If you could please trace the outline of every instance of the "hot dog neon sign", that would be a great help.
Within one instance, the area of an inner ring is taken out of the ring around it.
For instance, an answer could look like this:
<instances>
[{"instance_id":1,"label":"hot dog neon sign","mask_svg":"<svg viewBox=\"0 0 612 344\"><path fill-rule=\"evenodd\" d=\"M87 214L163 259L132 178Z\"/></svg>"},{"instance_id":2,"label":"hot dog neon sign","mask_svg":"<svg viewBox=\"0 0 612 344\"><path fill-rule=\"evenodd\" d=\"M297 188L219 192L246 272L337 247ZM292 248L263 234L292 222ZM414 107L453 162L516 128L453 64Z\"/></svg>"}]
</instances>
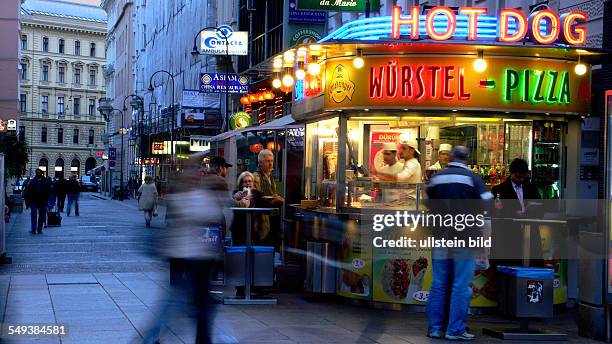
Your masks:
<instances>
[{"instance_id":1,"label":"hot dog neon sign","mask_svg":"<svg viewBox=\"0 0 612 344\"><path fill-rule=\"evenodd\" d=\"M586 13L579 11L568 12L560 16L552 10L546 9L534 12L528 17L521 10L505 8L500 10L498 21L497 41L508 43L523 41L527 36L536 43L544 45L550 45L560 40L563 43L573 45L583 45L586 40L586 28L577 24L584 23L587 19ZM457 29L458 15L447 6L438 6L431 9L425 16L425 32L430 39L438 41L445 41L453 38ZM392 6L390 38L395 39L401 39L401 26L409 26L410 30L409 37L414 40L420 38L420 30L422 19L419 6L411 6L408 17L401 15L401 6ZM467 40L479 40L479 16L487 14L487 8L461 7L458 11L459 15L467 17ZM438 25L444 21L447 25ZM438 18L444 18L441 22Z\"/></svg>"}]
</instances>

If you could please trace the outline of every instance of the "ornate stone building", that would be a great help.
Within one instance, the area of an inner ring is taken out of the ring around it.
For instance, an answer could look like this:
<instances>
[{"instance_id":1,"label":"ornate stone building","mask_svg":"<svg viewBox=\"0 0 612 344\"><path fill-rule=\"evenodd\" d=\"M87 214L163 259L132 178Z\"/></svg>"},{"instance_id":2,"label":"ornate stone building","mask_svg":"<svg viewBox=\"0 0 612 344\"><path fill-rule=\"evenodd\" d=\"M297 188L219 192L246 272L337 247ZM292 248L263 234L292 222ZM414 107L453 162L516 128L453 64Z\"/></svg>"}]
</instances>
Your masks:
<instances>
[{"instance_id":1,"label":"ornate stone building","mask_svg":"<svg viewBox=\"0 0 612 344\"><path fill-rule=\"evenodd\" d=\"M72 173L83 175L100 164L103 150L102 135L105 131L106 123L97 110L99 99L105 97L105 87L102 69L106 63L105 55L106 13L100 8L95 6L48 0L28 0L21 6L20 59L19 77L20 82L19 109L21 113L18 134L32 148L26 173L31 174L39 166L50 176L68 176Z\"/></svg>"}]
</instances>

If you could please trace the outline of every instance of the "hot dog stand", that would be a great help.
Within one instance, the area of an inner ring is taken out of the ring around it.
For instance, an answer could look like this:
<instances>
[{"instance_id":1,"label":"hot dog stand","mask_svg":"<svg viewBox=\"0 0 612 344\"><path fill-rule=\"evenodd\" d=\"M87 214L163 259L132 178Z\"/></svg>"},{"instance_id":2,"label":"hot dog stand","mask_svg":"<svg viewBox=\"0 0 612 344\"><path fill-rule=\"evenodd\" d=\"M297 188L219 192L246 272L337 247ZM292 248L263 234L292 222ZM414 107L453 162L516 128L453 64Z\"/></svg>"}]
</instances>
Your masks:
<instances>
[{"instance_id":1,"label":"hot dog stand","mask_svg":"<svg viewBox=\"0 0 612 344\"><path fill-rule=\"evenodd\" d=\"M505 180L508 174L508 165L515 157L528 161L534 183L543 199L576 198L579 149L582 116L588 116L590 103L590 59L598 53L576 48L585 43L584 12L573 12L559 16L551 10L537 11L528 19L521 11L504 9L496 16L478 8L459 8L459 14L442 5L423 13L415 6L404 15L396 5L392 16L361 19L345 25L316 44L294 47L273 59L274 86L295 94L291 113L297 122L305 124L303 203L294 205L303 217L302 239L306 242L331 243L338 258L335 294L348 298L395 304L424 305L431 282L431 251L426 249L376 247L373 230L363 222L374 214L401 210L424 211L423 200L430 167L437 162L439 144L465 145L472 151L468 166L483 178L489 188ZM382 154L384 143L397 143L401 140L417 141L423 178L418 184L384 180L375 173L384 166ZM564 304L567 298L567 262L556 257L556 238L567 234L542 224L541 228L544 262L555 269L555 304ZM491 307L496 305L490 271L477 271L474 277L472 307Z\"/></svg>"}]
</instances>

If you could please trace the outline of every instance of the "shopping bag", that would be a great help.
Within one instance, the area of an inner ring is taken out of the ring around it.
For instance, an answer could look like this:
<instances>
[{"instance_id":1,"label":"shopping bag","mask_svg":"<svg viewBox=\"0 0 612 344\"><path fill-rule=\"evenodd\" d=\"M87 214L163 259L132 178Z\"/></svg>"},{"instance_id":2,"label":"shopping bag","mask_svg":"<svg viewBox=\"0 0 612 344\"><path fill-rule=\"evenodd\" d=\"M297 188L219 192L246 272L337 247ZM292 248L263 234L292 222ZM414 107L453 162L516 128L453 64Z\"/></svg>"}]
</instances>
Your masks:
<instances>
[{"instance_id":1,"label":"shopping bag","mask_svg":"<svg viewBox=\"0 0 612 344\"><path fill-rule=\"evenodd\" d=\"M159 215L158 212L158 208L157 203L154 207L153 212L153 216L155 216L155 217Z\"/></svg>"}]
</instances>

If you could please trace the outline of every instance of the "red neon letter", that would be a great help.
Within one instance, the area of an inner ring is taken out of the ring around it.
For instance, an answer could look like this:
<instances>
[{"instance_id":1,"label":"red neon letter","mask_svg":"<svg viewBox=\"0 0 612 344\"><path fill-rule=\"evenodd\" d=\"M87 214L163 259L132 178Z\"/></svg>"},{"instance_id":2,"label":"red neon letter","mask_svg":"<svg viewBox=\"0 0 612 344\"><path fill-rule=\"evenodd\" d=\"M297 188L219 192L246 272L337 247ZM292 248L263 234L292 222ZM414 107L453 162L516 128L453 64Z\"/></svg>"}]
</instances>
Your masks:
<instances>
[{"instance_id":1,"label":"red neon letter","mask_svg":"<svg viewBox=\"0 0 612 344\"><path fill-rule=\"evenodd\" d=\"M561 20L563 24L563 41L569 44L574 45L581 45L585 43L586 39L586 28L583 26L575 26L572 33L572 23L575 21L580 21L580 23L586 22L587 18L587 13L580 11L573 11L575 12L566 13L561 16Z\"/></svg>"},{"instance_id":2,"label":"red neon letter","mask_svg":"<svg viewBox=\"0 0 612 344\"><path fill-rule=\"evenodd\" d=\"M532 40L541 44L546 45L554 43L558 38L559 33L560 29L560 22L559 18L556 13L550 10L540 10L530 16L530 35ZM544 20L548 20L547 27L547 34L543 34L540 30L540 23Z\"/></svg>"},{"instance_id":3,"label":"red neon letter","mask_svg":"<svg viewBox=\"0 0 612 344\"><path fill-rule=\"evenodd\" d=\"M402 97L412 97L413 94L411 82L412 82L412 68L409 66L402 66L402 78L401 76Z\"/></svg>"},{"instance_id":4,"label":"red neon letter","mask_svg":"<svg viewBox=\"0 0 612 344\"><path fill-rule=\"evenodd\" d=\"M423 73L424 67L420 65L417 69L416 79L419 87L419 91L416 95L415 97L419 100L423 98L425 94L425 87L423 77Z\"/></svg>"},{"instance_id":5,"label":"red neon letter","mask_svg":"<svg viewBox=\"0 0 612 344\"><path fill-rule=\"evenodd\" d=\"M370 72L370 93L369 91L370 98L382 98L382 91L383 87L382 86L384 74L384 67L380 67L378 76L376 76L376 69L375 67L371 67Z\"/></svg>"},{"instance_id":6,"label":"red neon letter","mask_svg":"<svg viewBox=\"0 0 612 344\"><path fill-rule=\"evenodd\" d=\"M419 6L412 6L410 13L410 18L401 18L401 6L392 6L391 34L391 38L396 39L400 38L401 25L411 25L410 39L419 39Z\"/></svg>"},{"instance_id":7,"label":"red neon letter","mask_svg":"<svg viewBox=\"0 0 612 344\"><path fill-rule=\"evenodd\" d=\"M432 39L441 41L450 39L454 35L456 27L456 17L454 12L449 8L445 6L437 6L432 9L427 13L426 20L426 29L428 36ZM441 33L436 33L434 26L434 21L437 14L441 14L447 17L448 24L445 32Z\"/></svg>"},{"instance_id":8,"label":"red neon letter","mask_svg":"<svg viewBox=\"0 0 612 344\"><path fill-rule=\"evenodd\" d=\"M467 7L463 7L459 9L459 13L463 14L468 16L468 37L467 35L468 40L477 40L477 18L479 14L486 14L488 9L484 8Z\"/></svg>"},{"instance_id":9,"label":"red neon letter","mask_svg":"<svg viewBox=\"0 0 612 344\"><path fill-rule=\"evenodd\" d=\"M513 9L502 9L500 12L500 26L499 41L504 42L517 42L522 40L525 36L527 32L527 18L523 12L519 10ZM508 32L508 22L510 18L514 18L517 23L517 30L514 34L510 35Z\"/></svg>"},{"instance_id":10,"label":"red neon letter","mask_svg":"<svg viewBox=\"0 0 612 344\"><path fill-rule=\"evenodd\" d=\"M468 100L471 98L471 94L466 92L465 89L465 78L464 74L463 69L462 67L458 67L458 73L459 75L458 82L459 96L458 94L459 100Z\"/></svg>"},{"instance_id":11,"label":"red neon letter","mask_svg":"<svg viewBox=\"0 0 612 344\"><path fill-rule=\"evenodd\" d=\"M436 98L437 96L437 86L438 76L441 69L441 67L437 66L430 66L429 69L431 71L430 88L430 95L432 99Z\"/></svg>"},{"instance_id":12,"label":"red neon letter","mask_svg":"<svg viewBox=\"0 0 612 344\"><path fill-rule=\"evenodd\" d=\"M446 99L451 99L454 97L454 93L450 91L450 83L454 78L454 76L450 74L452 73L450 72L454 72L455 68L454 66L445 66L444 69L444 75L443 90L442 97Z\"/></svg>"}]
</instances>

